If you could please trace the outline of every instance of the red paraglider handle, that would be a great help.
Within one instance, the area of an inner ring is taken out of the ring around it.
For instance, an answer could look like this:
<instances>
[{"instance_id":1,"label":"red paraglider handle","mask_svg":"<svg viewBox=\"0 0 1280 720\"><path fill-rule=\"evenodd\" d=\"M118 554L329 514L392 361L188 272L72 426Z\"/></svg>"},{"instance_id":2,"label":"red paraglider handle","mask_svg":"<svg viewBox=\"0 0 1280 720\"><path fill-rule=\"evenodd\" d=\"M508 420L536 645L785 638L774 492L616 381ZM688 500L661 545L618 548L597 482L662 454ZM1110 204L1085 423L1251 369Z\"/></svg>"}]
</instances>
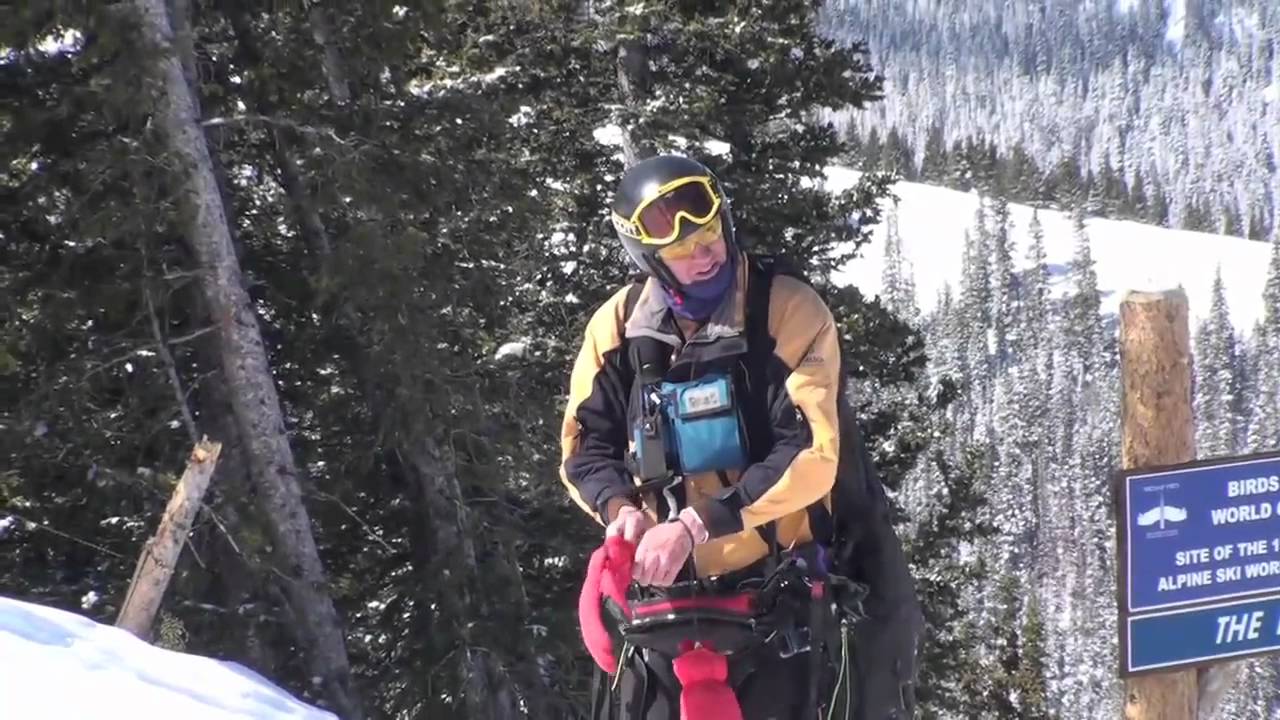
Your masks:
<instances>
[{"instance_id":1,"label":"red paraglider handle","mask_svg":"<svg viewBox=\"0 0 1280 720\"><path fill-rule=\"evenodd\" d=\"M593 552L589 562L587 576L580 593L578 612L584 643L595 661L606 673L613 674L617 669L617 660L614 655L612 640L605 627L602 614L603 600L608 598L613 600L629 620L631 615L626 593L631 581L634 561L635 546L620 536L613 536L608 538L602 546Z\"/></svg>"},{"instance_id":2,"label":"red paraglider handle","mask_svg":"<svg viewBox=\"0 0 1280 720\"><path fill-rule=\"evenodd\" d=\"M673 669L682 686L680 705L682 720L743 720L743 714L737 697L727 683L728 675L728 658L709 647L686 642L682 647L682 654L674 659Z\"/></svg>"}]
</instances>

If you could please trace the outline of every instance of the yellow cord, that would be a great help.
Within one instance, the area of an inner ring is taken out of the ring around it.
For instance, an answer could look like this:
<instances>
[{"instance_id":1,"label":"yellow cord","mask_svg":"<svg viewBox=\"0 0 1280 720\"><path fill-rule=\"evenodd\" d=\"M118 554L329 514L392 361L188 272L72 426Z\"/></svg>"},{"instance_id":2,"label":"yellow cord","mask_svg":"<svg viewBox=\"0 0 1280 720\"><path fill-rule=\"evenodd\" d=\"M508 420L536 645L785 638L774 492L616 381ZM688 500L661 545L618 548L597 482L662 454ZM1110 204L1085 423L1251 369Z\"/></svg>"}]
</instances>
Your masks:
<instances>
[{"instance_id":1,"label":"yellow cord","mask_svg":"<svg viewBox=\"0 0 1280 720\"><path fill-rule=\"evenodd\" d=\"M625 665L629 660L629 653L633 649L629 641L625 641L623 646L618 665L618 669L614 676L610 692L616 694Z\"/></svg>"}]
</instances>

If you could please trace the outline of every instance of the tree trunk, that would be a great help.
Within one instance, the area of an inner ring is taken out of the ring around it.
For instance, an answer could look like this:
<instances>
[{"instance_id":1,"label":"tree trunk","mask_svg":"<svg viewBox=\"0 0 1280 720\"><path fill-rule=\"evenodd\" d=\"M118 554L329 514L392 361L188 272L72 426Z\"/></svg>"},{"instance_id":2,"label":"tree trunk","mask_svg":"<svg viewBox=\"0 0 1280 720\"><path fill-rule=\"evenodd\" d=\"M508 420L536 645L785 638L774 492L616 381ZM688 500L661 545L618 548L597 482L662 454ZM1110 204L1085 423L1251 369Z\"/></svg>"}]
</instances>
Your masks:
<instances>
[{"instance_id":1,"label":"tree trunk","mask_svg":"<svg viewBox=\"0 0 1280 720\"><path fill-rule=\"evenodd\" d=\"M151 627L203 499L207 491L222 445L203 440L194 447L185 470L180 479L154 536L146 544L140 556L136 571L118 615L115 625L150 643Z\"/></svg>"},{"instance_id":2,"label":"tree trunk","mask_svg":"<svg viewBox=\"0 0 1280 720\"><path fill-rule=\"evenodd\" d=\"M333 40L328 17L325 12L324 6L318 3L312 3L308 11L308 22L313 38L322 51L322 67L331 97L336 104L347 104L350 100L350 91L343 63L337 47Z\"/></svg>"},{"instance_id":3,"label":"tree trunk","mask_svg":"<svg viewBox=\"0 0 1280 720\"><path fill-rule=\"evenodd\" d=\"M1187 299L1181 290L1153 293L1130 292L1120 306L1120 354L1122 366L1122 464L1125 469L1181 463L1195 458L1195 436L1191 397L1192 378ZM1197 672L1193 669L1134 677L1127 680L1124 714L1125 720L1195 720L1197 711Z\"/></svg>"},{"instance_id":4,"label":"tree trunk","mask_svg":"<svg viewBox=\"0 0 1280 720\"><path fill-rule=\"evenodd\" d=\"M346 720L359 720L364 714L354 690L340 622L327 590L324 572L303 502L297 471L261 334L243 283L213 172L210 155L196 116L191 92L174 49L164 0L135 0L143 40L155 53L150 66L156 86L157 123L167 139L187 240L200 265L200 284L218 330L223 372L238 425L243 429L251 476L269 519L280 574L310 670L331 705Z\"/></svg>"},{"instance_id":5,"label":"tree trunk","mask_svg":"<svg viewBox=\"0 0 1280 720\"><path fill-rule=\"evenodd\" d=\"M183 69L183 75L193 96L193 105L197 118L202 114L198 99L200 88L199 76L195 61L195 47L192 16L191 0L167 0L168 4L169 21L174 46Z\"/></svg>"},{"instance_id":6,"label":"tree trunk","mask_svg":"<svg viewBox=\"0 0 1280 720\"><path fill-rule=\"evenodd\" d=\"M199 591L228 613L221 625L224 630L224 646L234 649L237 660L267 677L276 677L283 664L279 647L292 643L271 643L268 638L283 631L275 622L261 620L260 615L272 611L266 599L278 596L279 576L270 571L270 560L264 560L270 542L258 539L270 534L254 529L264 525L260 508L255 507L246 451L221 374L217 373L195 388L203 428L208 434L223 438L222 449L207 503L225 526L209 531L214 535L201 549L208 559L209 570ZM214 369L219 365L218 341L211 334L197 340L201 364ZM197 298L190 306L198 308L205 303Z\"/></svg>"},{"instance_id":7,"label":"tree trunk","mask_svg":"<svg viewBox=\"0 0 1280 720\"><path fill-rule=\"evenodd\" d=\"M316 206L308 194L296 154L301 140L292 128L278 127L271 130L273 137L272 152L295 219L308 250L320 268L320 275L324 276L331 253L329 238ZM238 0L225 0L223 6L233 31L239 62L247 68L261 68L264 64L264 57L254 37L249 14ZM269 92L258 81L253 81L248 89L259 114L268 117L276 116L278 109ZM312 13L319 12L314 6ZM336 58L325 63L336 62Z\"/></svg>"},{"instance_id":8,"label":"tree trunk","mask_svg":"<svg viewBox=\"0 0 1280 720\"><path fill-rule=\"evenodd\" d=\"M624 106L633 112L641 113L649 89L648 58L648 49L642 37L625 36L619 39L617 57L617 79ZM630 167L644 159L656 154L655 146L633 127L629 127L629 123L621 122L622 145L626 167Z\"/></svg>"},{"instance_id":9,"label":"tree trunk","mask_svg":"<svg viewBox=\"0 0 1280 720\"><path fill-rule=\"evenodd\" d=\"M480 568L468 510L452 464L438 445L430 439L423 439L400 448L400 454L412 481L418 483L420 500L429 519L428 525L434 530L432 557L450 568L450 591L454 598L450 604L460 629L463 655L459 667L468 717L478 720L517 720L522 717L511 675L494 653L474 643L470 629L485 617L495 600L484 595L479 580L487 569Z\"/></svg>"}]
</instances>

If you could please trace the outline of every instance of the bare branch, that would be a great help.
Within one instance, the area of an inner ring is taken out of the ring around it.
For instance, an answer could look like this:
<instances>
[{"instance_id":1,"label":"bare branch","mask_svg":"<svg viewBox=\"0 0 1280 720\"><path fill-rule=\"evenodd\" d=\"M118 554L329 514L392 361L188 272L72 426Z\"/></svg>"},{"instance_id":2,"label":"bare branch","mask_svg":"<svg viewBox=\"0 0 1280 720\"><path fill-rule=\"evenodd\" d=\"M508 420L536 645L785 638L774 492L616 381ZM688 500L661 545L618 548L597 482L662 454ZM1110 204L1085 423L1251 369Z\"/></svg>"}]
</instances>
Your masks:
<instances>
[{"instance_id":1,"label":"bare branch","mask_svg":"<svg viewBox=\"0 0 1280 720\"><path fill-rule=\"evenodd\" d=\"M318 128L313 126L305 125L287 119L256 114L244 114L242 115L214 117L203 120L199 123L201 127L210 127L237 124L258 123L285 128L304 134L325 136L342 145L353 145L354 141L342 138L331 128Z\"/></svg>"},{"instance_id":2,"label":"bare branch","mask_svg":"<svg viewBox=\"0 0 1280 720\"><path fill-rule=\"evenodd\" d=\"M169 339L168 342L169 345L176 345L188 342L216 329L216 326L207 326L196 331Z\"/></svg>"},{"instance_id":3,"label":"bare branch","mask_svg":"<svg viewBox=\"0 0 1280 720\"><path fill-rule=\"evenodd\" d=\"M186 400L187 396L177 371L177 367L161 329L149 288L144 280L142 290L149 317L150 326L155 342L156 350L164 365L190 440L194 444L198 444L201 439L192 414Z\"/></svg>"},{"instance_id":4,"label":"bare branch","mask_svg":"<svg viewBox=\"0 0 1280 720\"><path fill-rule=\"evenodd\" d=\"M124 559L123 555L91 542L59 530L47 524L27 518L19 514L6 510L7 514L34 527L38 528L85 546L119 559Z\"/></svg>"},{"instance_id":5,"label":"bare branch","mask_svg":"<svg viewBox=\"0 0 1280 720\"><path fill-rule=\"evenodd\" d=\"M330 494L321 492L311 493L314 497L335 503L337 505L361 526L369 536L377 542L390 553L396 552L371 526L362 519L339 498Z\"/></svg>"}]
</instances>

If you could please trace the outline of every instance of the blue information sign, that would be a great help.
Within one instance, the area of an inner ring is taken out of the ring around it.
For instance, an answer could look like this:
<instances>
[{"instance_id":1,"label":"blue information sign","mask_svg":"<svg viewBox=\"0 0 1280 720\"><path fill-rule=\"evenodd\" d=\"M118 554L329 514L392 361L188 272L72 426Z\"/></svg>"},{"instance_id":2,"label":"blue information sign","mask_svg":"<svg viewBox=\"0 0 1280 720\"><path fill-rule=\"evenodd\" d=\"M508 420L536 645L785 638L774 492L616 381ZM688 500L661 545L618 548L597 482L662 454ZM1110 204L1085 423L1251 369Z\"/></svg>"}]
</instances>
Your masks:
<instances>
[{"instance_id":1,"label":"blue information sign","mask_svg":"<svg viewBox=\"0 0 1280 720\"><path fill-rule=\"evenodd\" d=\"M1127 612L1134 613L1226 599L1280 590L1280 458L1273 457L1127 475L1124 486L1127 530L1126 586Z\"/></svg>"},{"instance_id":2,"label":"blue information sign","mask_svg":"<svg viewBox=\"0 0 1280 720\"><path fill-rule=\"evenodd\" d=\"M1207 662L1280 649L1280 597L1264 600L1242 601L1128 618L1128 669L1137 672Z\"/></svg>"},{"instance_id":3,"label":"blue information sign","mask_svg":"<svg viewBox=\"0 0 1280 720\"><path fill-rule=\"evenodd\" d=\"M1120 595L1121 675L1163 671L1231 658L1280 650L1280 452L1229 458L1219 458L1157 469L1136 469L1123 472L1116 488Z\"/></svg>"}]
</instances>

